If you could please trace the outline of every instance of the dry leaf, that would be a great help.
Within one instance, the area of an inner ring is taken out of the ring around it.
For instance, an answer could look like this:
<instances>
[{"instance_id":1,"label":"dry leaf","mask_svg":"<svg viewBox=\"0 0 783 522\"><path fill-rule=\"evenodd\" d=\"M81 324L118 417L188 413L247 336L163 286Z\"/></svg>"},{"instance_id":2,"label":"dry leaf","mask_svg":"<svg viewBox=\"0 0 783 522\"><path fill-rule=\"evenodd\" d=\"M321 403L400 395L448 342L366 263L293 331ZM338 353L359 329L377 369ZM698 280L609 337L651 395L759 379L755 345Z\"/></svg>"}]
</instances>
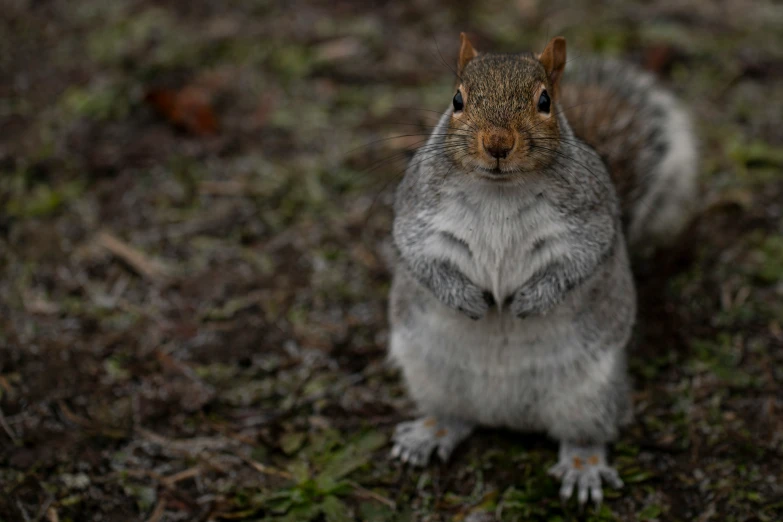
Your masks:
<instances>
[{"instance_id":1,"label":"dry leaf","mask_svg":"<svg viewBox=\"0 0 783 522\"><path fill-rule=\"evenodd\" d=\"M661 74L662 73L670 68L676 56L675 48L665 44L656 44L645 49L644 68L655 73Z\"/></svg>"},{"instance_id":2,"label":"dry leaf","mask_svg":"<svg viewBox=\"0 0 783 522\"><path fill-rule=\"evenodd\" d=\"M202 87L192 86L187 86L178 90L168 89L152 89L146 94L145 99L155 110L173 124L193 134L201 136L213 135L218 132L218 121L211 103L211 93Z\"/></svg>"},{"instance_id":3,"label":"dry leaf","mask_svg":"<svg viewBox=\"0 0 783 522\"><path fill-rule=\"evenodd\" d=\"M322 43L316 48L315 53L316 59L319 61L329 62L343 60L357 56L363 51L364 47L361 41L353 37L344 37Z\"/></svg>"}]
</instances>

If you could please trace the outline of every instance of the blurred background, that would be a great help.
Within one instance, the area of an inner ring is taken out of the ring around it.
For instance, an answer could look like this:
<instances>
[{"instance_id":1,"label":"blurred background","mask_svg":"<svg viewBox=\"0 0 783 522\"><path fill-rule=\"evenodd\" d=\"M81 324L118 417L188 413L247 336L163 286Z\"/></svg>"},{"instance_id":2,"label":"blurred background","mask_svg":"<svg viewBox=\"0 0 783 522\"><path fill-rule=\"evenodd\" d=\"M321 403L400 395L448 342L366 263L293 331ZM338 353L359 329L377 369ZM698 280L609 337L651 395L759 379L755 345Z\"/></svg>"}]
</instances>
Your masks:
<instances>
[{"instance_id":1,"label":"blurred background","mask_svg":"<svg viewBox=\"0 0 783 522\"><path fill-rule=\"evenodd\" d=\"M632 357L636 420L613 449L626 488L583 517L592 520L783 520L783 207L783 8L780 3L740 0L545 1L401 1L3 0L0 23L0 521L354 520L566 520L577 514L557 499L558 485L543 472L556 458L556 445L543 437L484 431L462 446L451 463L413 472L385 459L392 425L414 413L395 372L384 366L388 272L378 248L390 229L392 192L412 152L451 101L459 31L468 31L479 51L541 51L551 36L565 35L571 61L590 51L624 58L655 73L683 99L694 115L702 144L702 198L692 202L699 215L682 240L638 271L641 316Z\"/></svg>"}]
</instances>

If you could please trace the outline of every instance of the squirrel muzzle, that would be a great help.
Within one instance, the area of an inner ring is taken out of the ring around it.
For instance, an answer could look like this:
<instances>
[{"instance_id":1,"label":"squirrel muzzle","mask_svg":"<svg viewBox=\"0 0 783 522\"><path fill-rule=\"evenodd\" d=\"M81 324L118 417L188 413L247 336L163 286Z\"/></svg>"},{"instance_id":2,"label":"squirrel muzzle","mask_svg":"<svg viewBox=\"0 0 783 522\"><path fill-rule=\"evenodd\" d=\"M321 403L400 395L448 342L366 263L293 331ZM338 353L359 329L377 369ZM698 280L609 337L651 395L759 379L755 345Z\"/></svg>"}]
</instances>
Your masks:
<instances>
[{"instance_id":1,"label":"squirrel muzzle","mask_svg":"<svg viewBox=\"0 0 783 522\"><path fill-rule=\"evenodd\" d=\"M486 132L482 132L480 137L481 143L485 154L495 160L499 160L507 158L512 152L516 144L516 139L512 132L505 129L495 128Z\"/></svg>"}]
</instances>

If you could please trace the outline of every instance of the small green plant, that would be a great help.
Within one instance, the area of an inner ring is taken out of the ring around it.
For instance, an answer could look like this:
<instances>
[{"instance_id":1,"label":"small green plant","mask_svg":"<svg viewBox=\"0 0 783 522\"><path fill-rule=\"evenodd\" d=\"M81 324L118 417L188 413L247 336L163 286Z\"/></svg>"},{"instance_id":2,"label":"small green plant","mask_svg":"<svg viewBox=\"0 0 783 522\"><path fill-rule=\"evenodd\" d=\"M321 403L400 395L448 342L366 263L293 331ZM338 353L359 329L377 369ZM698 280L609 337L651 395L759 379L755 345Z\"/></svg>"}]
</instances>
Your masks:
<instances>
[{"instance_id":1,"label":"small green plant","mask_svg":"<svg viewBox=\"0 0 783 522\"><path fill-rule=\"evenodd\" d=\"M294 484L258 498L261 507L273 517L264 519L282 522L306 522L322 515L327 522L339 522L353 520L349 509L341 498L354 493L358 486L347 478L350 474L369 463L373 452L386 444L386 436L377 432L369 432L354 439L336 451L318 455L313 451L322 449L329 444L314 444L306 449L303 456L308 458L291 463L287 469Z\"/></svg>"}]
</instances>

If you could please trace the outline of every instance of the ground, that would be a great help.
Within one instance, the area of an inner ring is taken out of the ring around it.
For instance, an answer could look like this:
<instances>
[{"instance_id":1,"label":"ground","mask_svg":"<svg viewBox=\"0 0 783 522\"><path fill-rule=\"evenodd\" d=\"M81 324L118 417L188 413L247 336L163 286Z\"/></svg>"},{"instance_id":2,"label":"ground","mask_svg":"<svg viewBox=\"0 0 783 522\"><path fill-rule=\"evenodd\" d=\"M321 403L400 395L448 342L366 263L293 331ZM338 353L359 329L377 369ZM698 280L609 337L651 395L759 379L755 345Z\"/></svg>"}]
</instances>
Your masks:
<instances>
[{"instance_id":1,"label":"ground","mask_svg":"<svg viewBox=\"0 0 783 522\"><path fill-rule=\"evenodd\" d=\"M358 1L8 0L0 18L0 504L2 521L350 520L393 521L588 520L783 521L783 124L783 11L778 3L740 1L514 2ZM478 50L541 50L551 35L567 36L571 61L587 51L619 56L652 70L683 99L694 115L701 140L701 197L692 202L697 218L675 245L636 267L641 311L630 362L634 383L635 420L613 447L612 456L626 485L597 511L559 503L557 484L544 471L556 461L556 444L542 436L483 430L457 449L451 462L413 471L386 459L394 424L415 414L396 372L385 365L387 270L379 249L390 228L390 200L406 161L453 96L453 72L460 31L469 31Z\"/></svg>"}]
</instances>

